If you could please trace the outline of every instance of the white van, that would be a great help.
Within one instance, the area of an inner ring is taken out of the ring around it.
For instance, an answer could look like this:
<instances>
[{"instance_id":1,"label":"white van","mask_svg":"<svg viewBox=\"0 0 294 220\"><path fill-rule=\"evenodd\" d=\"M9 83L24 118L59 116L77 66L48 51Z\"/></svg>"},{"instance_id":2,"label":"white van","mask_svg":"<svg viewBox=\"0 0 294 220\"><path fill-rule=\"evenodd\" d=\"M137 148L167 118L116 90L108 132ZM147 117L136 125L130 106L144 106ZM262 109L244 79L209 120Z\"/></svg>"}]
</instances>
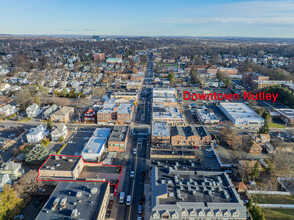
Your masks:
<instances>
[{"instance_id":1,"label":"white van","mask_svg":"<svg viewBox=\"0 0 294 220\"><path fill-rule=\"evenodd\" d=\"M120 195L119 199L119 203L124 203L124 196L125 196L124 192L121 192Z\"/></svg>"},{"instance_id":2,"label":"white van","mask_svg":"<svg viewBox=\"0 0 294 220\"><path fill-rule=\"evenodd\" d=\"M131 195L129 195L127 197L126 204L128 207L131 203Z\"/></svg>"}]
</instances>

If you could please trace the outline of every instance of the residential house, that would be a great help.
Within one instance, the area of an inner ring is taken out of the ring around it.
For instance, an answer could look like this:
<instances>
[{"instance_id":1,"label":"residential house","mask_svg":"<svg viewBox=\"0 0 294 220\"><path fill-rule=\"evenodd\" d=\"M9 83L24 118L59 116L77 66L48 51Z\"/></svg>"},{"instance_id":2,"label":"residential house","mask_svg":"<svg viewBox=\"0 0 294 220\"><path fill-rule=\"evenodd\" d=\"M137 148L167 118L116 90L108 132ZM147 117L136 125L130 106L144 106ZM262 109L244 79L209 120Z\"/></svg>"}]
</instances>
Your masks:
<instances>
[{"instance_id":1,"label":"residential house","mask_svg":"<svg viewBox=\"0 0 294 220\"><path fill-rule=\"evenodd\" d=\"M49 106L43 111L42 118L47 120L48 119L50 118L50 115L56 111L57 111L58 107L58 106L54 104L51 106Z\"/></svg>"},{"instance_id":2,"label":"residential house","mask_svg":"<svg viewBox=\"0 0 294 220\"><path fill-rule=\"evenodd\" d=\"M94 110L91 108L89 108L84 114L84 122L89 123L95 123L96 121L96 114L95 110Z\"/></svg>"},{"instance_id":3,"label":"residential house","mask_svg":"<svg viewBox=\"0 0 294 220\"><path fill-rule=\"evenodd\" d=\"M264 144L265 143L269 143L270 141L270 135L268 134L254 134L252 138L256 143L260 143Z\"/></svg>"},{"instance_id":4,"label":"residential house","mask_svg":"<svg viewBox=\"0 0 294 220\"><path fill-rule=\"evenodd\" d=\"M62 124L57 124L59 125L55 126L54 127L50 135L51 135L51 140L54 141L59 141L60 136L61 137L64 139L65 139L68 133L68 130L66 125Z\"/></svg>"},{"instance_id":5,"label":"residential house","mask_svg":"<svg viewBox=\"0 0 294 220\"><path fill-rule=\"evenodd\" d=\"M27 142L30 143L39 143L44 137L48 135L48 130L46 129L45 125L40 125L34 128L30 129L29 133L26 134Z\"/></svg>"},{"instance_id":6,"label":"residential house","mask_svg":"<svg viewBox=\"0 0 294 220\"><path fill-rule=\"evenodd\" d=\"M18 111L15 106L8 104L0 108L0 116L7 117L14 114Z\"/></svg>"},{"instance_id":7,"label":"residential house","mask_svg":"<svg viewBox=\"0 0 294 220\"><path fill-rule=\"evenodd\" d=\"M69 107L65 106L63 107L57 111L52 114L51 115L50 117L52 121L58 122L62 122L64 123L69 122L71 117L74 113L74 109L73 107Z\"/></svg>"},{"instance_id":8,"label":"residential house","mask_svg":"<svg viewBox=\"0 0 294 220\"><path fill-rule=\"evenodd\" d=\"M8 174L0 174L0 192L4 191L3 190L3 187L7 184L11 184L11 180Z\"/></svg>"},{"instance_id":9,"label":"residential house","mask_svg":"<svg viewBox=\"0 0 294 220\"><path fill-rule=\"evenodd\" d=\"M10 89L10 85L7 83L1 83L0 86L0 91L2 92L8 89L9 87Z\"/></svg>"},{"instance_id":10,"label":"residential house","mask_svg":"<svg viewBox=\"0 0 294 220\"><path fill-rule=\"evenodd\" d=\"M251 146L249 148L249 153L252 154L260 154L262 153L262 149L263 149L259 144L254 141L252 141Z\"/></svg>"},{"instance_id":11,"label":"residential house","mask_svg":"<svg viewBox=\"0 0 294 220\"><path fill-rule=\"evenodd\" d=\"M25 172L24 168L23 168L21 163L16 163L12 161L9 162L5 163L4 163L0 165L0 175L7 174L8 174L11 180L15 180L21 177Z\"/></svg>"},{"instance_id":12,"label":"residential house","mask_svg":"<svg viewBox=\"0 0 294 220\"><path fill-rule=\"evenodd\" d=\"M38 104L35 103L33 104L28 107L27 106L26 113L28 118L30 118L37 117L42 111L42 110Z\"/></svg>"}]
</instances>

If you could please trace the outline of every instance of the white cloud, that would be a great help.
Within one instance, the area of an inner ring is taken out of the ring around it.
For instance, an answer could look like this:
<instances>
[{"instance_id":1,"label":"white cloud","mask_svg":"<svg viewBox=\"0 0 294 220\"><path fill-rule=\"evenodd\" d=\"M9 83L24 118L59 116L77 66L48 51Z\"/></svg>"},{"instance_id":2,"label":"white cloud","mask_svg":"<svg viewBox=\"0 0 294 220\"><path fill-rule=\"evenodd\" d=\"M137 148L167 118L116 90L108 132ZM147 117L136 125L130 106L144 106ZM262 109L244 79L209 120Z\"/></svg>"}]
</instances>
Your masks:
<instances>
[{"instance_id":1,"label":"white cloud","mask_svg":"<svg viewBox=\"0 0 294 220\"><path fill-rule=\"evenodd\" d=\"M294 25L294 1L245 1L247 2L231 3L220 4L209 6L201 7L194 11L195 16L191 15L190 13L186 14L181 17L162 18L158 23L167 23L190 24L212 24L210 23L219 24L253 24L276 25ZM202 12L202 15L198 11ZM203 11L205 14L207 15L203 15Z\"/></svg>"}]
</instances>

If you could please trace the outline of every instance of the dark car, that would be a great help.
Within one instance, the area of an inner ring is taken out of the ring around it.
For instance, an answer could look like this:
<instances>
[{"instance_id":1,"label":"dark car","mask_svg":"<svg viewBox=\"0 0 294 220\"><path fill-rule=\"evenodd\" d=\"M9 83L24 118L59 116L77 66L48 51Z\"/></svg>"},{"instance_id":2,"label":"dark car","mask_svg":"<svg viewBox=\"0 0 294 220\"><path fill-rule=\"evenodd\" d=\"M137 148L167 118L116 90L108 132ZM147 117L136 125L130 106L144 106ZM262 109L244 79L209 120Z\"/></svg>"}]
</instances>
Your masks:
<instances>
[{"instance_id":1,"label":"dark car","mask_svg":"<svg viewBox=\"0 0 294 220\"><path fill-rule=\"evenodd\" d=\"M44 197L42 196L38 198L35 203L35 207L41 206L40 205L44 199Z\"/></svg>"}]
</instances>

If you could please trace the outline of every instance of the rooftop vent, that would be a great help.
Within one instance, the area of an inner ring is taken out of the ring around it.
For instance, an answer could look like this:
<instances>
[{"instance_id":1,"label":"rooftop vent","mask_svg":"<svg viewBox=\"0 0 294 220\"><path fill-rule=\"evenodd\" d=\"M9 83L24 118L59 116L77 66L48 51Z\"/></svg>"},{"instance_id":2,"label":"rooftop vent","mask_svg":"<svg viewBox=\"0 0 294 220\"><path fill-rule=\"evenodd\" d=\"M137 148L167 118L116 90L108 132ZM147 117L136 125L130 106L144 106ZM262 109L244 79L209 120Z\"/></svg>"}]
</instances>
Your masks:
<instances>
[{"instance_id":1,"label":"rooftop vent","mask_svg":"<svg viewBox=\"0 0 294 220\"><path fill-rule=\"evenodd\" d=\"M98 188L95 187L91 189L91 194L96 194L98 192Z\"/></svg>"}]
</instances>

